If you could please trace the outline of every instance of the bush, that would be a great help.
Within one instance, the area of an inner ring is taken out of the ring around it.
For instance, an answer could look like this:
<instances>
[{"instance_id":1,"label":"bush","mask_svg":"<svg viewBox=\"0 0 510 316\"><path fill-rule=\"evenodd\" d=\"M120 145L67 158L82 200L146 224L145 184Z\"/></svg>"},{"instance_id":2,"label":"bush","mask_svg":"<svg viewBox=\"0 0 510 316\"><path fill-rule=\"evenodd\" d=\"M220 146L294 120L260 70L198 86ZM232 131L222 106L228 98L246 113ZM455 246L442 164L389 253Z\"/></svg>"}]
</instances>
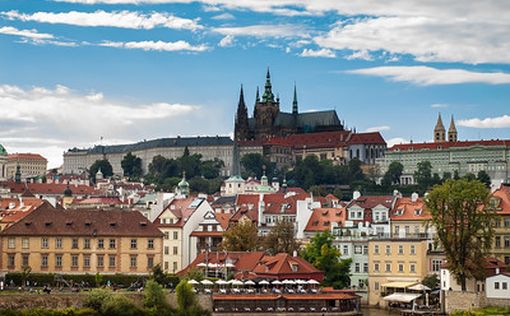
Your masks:
<instances>
[{"instance_id":1,"label":"bush","mask_svg":"<svg viewBox=\"0 0 510 316\"><path fill-rule=\"evenodd\" d=\"M120 287L129 287L134 282L138 280L141 276L137 275L115 274L111 275L105 274L101 275L97 274L64 274L63 277L67 282L71 281L77 284L85 283L92 287L106 284L109 280L112 285L116 285ZM51 273L31 273L25 278L32 286L36 281L38 286L50 285L51 286L56 286L55 278L55 274ZM5 278L6 284L9 285L12 280L16 286L21 286L23 278L23 273L16 272L14 273L8 273Z\"/></svg>"},{"instance_id":2,"label":"bush","mask_svg":"<svg viewBox=\"0 0 510 316\"><path fill-rule=\"evenodd\" d=\"M102 306L105 301L109 299L113 296L113 294L111 290L103 289L92 289L88 294L85 300L84 305L84 306L92 309L99 312L102 310Z\"/></svg>"},{"instance_id":3,"label":"bush","mask_svg":"<svg viewBox=\"0 0 510 316\"><path fill-rule=\"evenodd\" d=\"M145 314L144 310L137 306L130 300L126 297L122 295L116 294L118 295L113 295L105 300L102 305L101 310L101 314L107 316L141 316Z\"/></svg>"}]
</instances>

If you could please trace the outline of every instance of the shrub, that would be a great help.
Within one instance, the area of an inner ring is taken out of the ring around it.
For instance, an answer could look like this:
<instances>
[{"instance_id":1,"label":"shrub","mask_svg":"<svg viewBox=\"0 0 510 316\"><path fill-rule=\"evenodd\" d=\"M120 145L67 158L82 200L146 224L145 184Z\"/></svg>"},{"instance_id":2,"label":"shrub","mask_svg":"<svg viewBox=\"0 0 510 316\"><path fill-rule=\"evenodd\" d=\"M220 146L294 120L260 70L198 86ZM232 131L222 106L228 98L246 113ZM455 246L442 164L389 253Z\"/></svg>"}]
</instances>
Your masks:
<instances>
[{"instance_id":1,"label":"shrub","mask_svg":"<svg viewBox=\"0 0 510 316\"><path fill-rule=\"evenodd\" d=\"M101 314L107 316L141 316L145 314L144 310L137 306L130 300L126 297L122 295L113 295L108 298L103 302L101 310Z\"/></svg>"},{"instance_id":2,"label":"shrub","mask_svg":"<svg viewBox=\"0 0 510 316\"><path fill-rule=\"evenodd\" d=\"M84 306L92 309L98 312L102 310L103 303L107 300L111 298L114 294L110 291L112 290L102 289L92 289L88 294L84 302Z\"/></svg>"}]
</instances>

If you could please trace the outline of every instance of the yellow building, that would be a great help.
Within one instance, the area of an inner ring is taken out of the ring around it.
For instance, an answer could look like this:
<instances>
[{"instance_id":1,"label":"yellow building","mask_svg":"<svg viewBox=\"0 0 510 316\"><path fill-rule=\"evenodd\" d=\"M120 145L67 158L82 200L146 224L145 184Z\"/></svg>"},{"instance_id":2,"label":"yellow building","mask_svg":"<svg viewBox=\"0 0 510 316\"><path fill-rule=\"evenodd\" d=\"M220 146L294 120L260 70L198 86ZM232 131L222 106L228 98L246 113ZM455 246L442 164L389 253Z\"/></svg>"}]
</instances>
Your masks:
<instances>
[{"instance_id":1,"label":"yellow building","mask_svg":"<svg viewBox=\"0 0 510 316\"><path fill-rule=\"evenodd\" d=\"M385 306L385 302L382 298L392 291L400 291L421 281L428 274L427 259L427 255L428 243L426 239L412 238L383 238L369 240L369 274L368 278L369 282L369 294L368 301L370 305L374 305Z\"/></svg>"},{"instance_id":2,"label":"yellow building","mask_svg":"<svg viewBox=\"0 0 510 316\"><path fill-rule=\"evenodd\" d=\"M69 274L92 273L148 274L154 266L161 263L163 234L139 212L134 212L118 210L70 210L56 209L45 201L43 205L0 233L1 238L0 249L1 258L0 263L0 270L4 272L20 272L26 267L30 267L34 273L60 273Z\"/></svg>"},{"instance_id":3,"label":"yellow building","mask_svg":"<svg viewBox=\"0 0 510 316\"><path fill-rule=\"evenodd\" d=\"M13 154L8 154L8 161L5 166L5 178L11 179L15 178L15 176L18 166L20 170L21 175L21 179L23 179L40 176L45 176L47 169L47 159L43 157L39 154L27 153L17 153Z\"/></svg>"},{"instance_id":4,"label":"yellow building","mask_svg":"<svg viewBox=\"0 0 510 316\"><path fill-rule=\"evenodd\" d=\"M491 254L505 263L505 264L510 265L510 185L506 184L502 184L500 188L494 192L490 201L496 209L497 217L495 221L495 228L494 245Z\"/></svg>"}]
</instances>

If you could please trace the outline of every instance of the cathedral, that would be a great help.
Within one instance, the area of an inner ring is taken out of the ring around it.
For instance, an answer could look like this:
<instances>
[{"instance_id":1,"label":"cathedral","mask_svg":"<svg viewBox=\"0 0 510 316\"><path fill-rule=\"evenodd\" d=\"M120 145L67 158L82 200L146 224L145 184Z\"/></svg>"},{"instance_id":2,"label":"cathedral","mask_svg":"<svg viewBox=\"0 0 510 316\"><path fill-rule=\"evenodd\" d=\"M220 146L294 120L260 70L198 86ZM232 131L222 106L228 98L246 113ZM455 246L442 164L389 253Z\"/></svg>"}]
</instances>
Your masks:
<instances>
[{"instance_id":1,"label":"cathedral","mask_svg":"<svg viewBox=\"0 0 510 316\"><path fill-rule=\"evenodd\" d=\"M319 111L315 112L299 113L296 87L294 87L294 93L291 113L280 111L280 99L273 94L269 69L268 68L262 97L260 97L258 87L257 89L253 117L249 117L246 105L242 85L235 120L235 141L258 140L263 140L278 136L287 136L292 134L331 131L344 131L344 126L340 121L335 110Z\"/></svg>"}]
</instances>

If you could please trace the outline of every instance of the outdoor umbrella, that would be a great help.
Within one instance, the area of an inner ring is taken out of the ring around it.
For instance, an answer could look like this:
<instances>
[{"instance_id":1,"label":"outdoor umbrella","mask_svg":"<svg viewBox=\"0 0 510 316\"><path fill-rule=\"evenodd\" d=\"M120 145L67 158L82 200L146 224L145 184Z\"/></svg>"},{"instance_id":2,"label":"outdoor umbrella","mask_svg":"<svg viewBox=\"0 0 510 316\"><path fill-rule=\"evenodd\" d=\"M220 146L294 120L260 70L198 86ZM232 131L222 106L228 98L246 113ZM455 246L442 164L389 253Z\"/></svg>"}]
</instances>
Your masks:
<instances>
[{"instance_id":1,"label":"outdoor umbrella","mask_svg":"<svg viewBox=\"0 0 510 316\"><path fill-rule=\"evenodd\" d=\"M422 291L428 291L432 290L428 287L420 283L415 285L414 285L408 288L409 290Z\"/></svg>"},{"instance_id":2,"label":"outdoor umbrella","mask_svg":"<svg viewBox=\"0 0 510 316\"><path fill-rule=\"evenodd\" d=\"M230 283L224 280L220 279L219 281L218 279L215 283L218 285L225 285Z\"/></svg>"},{"instance_id":3,"label":"outdoor umbrella","mask_svg":"<svg viewBox=\"0 0 510 316\"><path fill-rule=\"evenodd\" d=\"M306 282L309 284L316 285L320 284L319 282L314 279L311 279Z\"/></svg>"},{"instance_id":4,"label":"outdoor umbrella","mask_svg":"<svg viewBox=\"0 0 510 316\"><path fill-rule=\"evenodd\" d=\"M293 285L297 283L295 281L286 279L287 280L285 280L281 283L287 285Z\"/></svg>"},{"instance_id":5,"label":"outdoor umbrella","mask_svg":"<svg viewBox=\"0 0 510 316\"><path fill-rule=\"evenodd\" d=\"M199 282L193 279L192 279L188 281L188 284L197 285L199 284Z\"/></svg>"},{"instance_id":6,"label":"outdoor umbrella","mask_svg":"<svg viewBox=\"0 0 510 316\"><path fill-rule=\"evenodd\" d=\"M239 280L238 280L233 280L231 283L231 284L237 286L241 286L245 284L241 281Z\"/></svg>"},{"instance_id":7,"label":"outdoor umbrella","mask_svg":"<svg viewBox=\"0 0 510 316\"><path fill-rule=\"evenodd\" d=\"M200 282L202 285L211 285L215 284L211 281L207 279L205 279Z\"/></svg>"},{"instance_id":8,"label":"outdoor umbrella","mask_svg":"<svg viewBox=\"0 0 510 316\"><path fill-rule=\"evenodd\" d=\"M202 263L197 264L197 267L206 267L207 265L206 264L202 262Z\"/></svg>"},{"instance_id":9,"label":"outdoor umbrella","mask_svg":"<svg viewBox=\"0 0 510 316\"><path fill-rule=\"evenodd\" d=\"M277 280L273 281L271 284L276 285L280 285L283 283L281 281Z\"/></svg>"},{"instance_id":10,"label":"outdoor umbrella","mask_svg":"<svg viewBox=\"0 0 510 316\"><path fill-rule=\"evenodd\" d=\"M243 283L246 285L255 285L255 282L251 281L253 280L249 280Z\"/></svg>"},{"instance_id":11,"label":"outdoor umbrella","mask_svg":"<svg viewBox=\"0 0 510 316\"><path fill-rule=\"evenodd\" d=\"M270 284L267 280L263 280L257 283L260 285L269 285Z\"/></svg>"}]
</instances>

